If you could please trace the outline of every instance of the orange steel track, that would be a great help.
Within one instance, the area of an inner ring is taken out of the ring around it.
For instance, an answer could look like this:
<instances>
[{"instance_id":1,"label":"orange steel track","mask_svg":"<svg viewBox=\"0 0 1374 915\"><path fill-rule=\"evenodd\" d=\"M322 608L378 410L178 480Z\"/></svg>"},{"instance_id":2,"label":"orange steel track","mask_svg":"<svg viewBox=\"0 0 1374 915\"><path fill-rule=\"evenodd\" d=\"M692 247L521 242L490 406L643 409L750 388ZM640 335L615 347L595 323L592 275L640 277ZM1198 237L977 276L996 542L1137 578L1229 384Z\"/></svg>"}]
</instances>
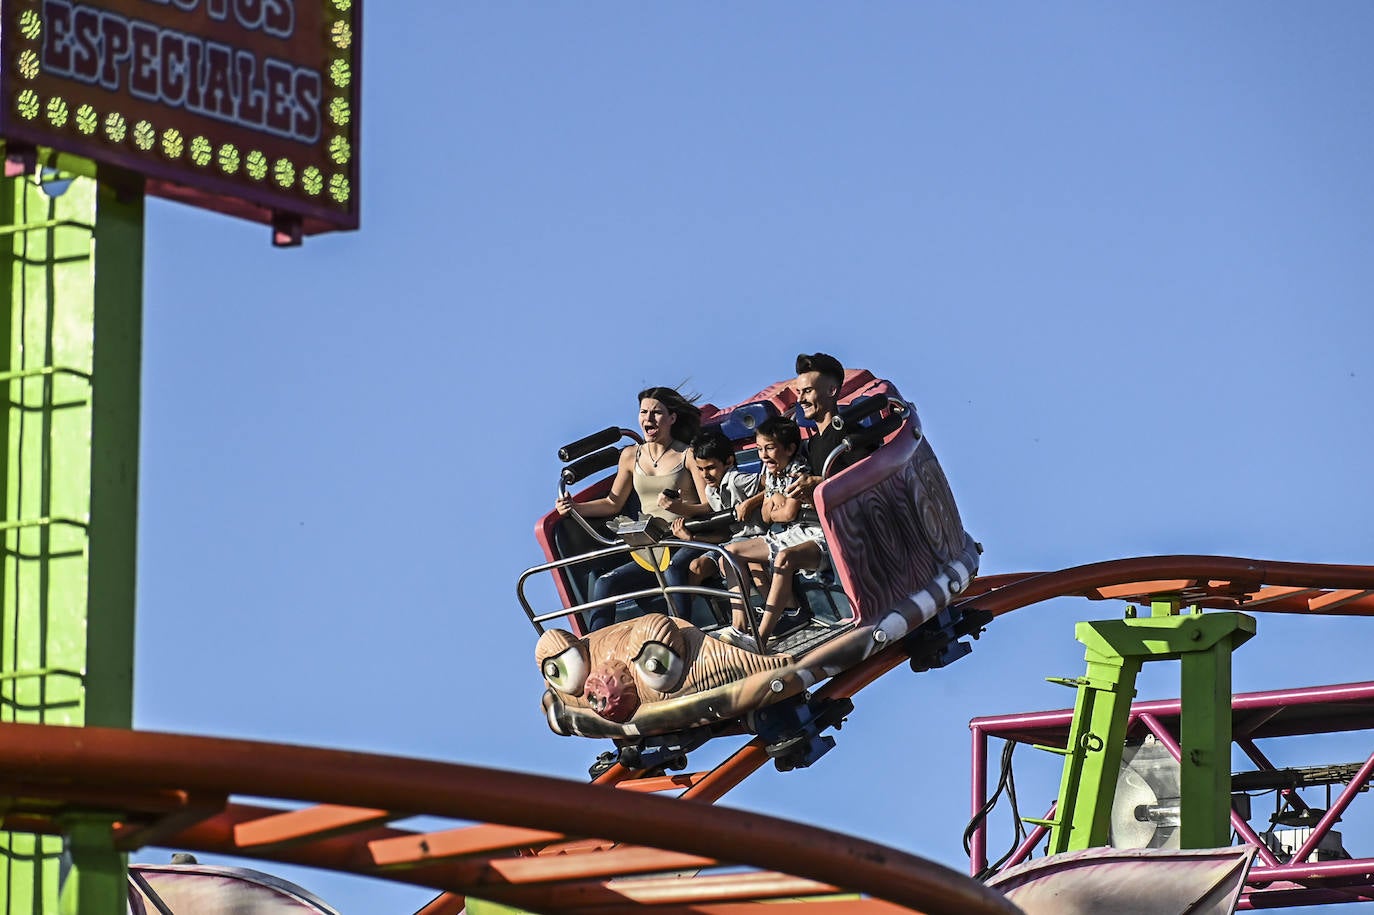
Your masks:
<instances>
[{"instance_id":1,"label":"orange steel track","mask_svg":"<svg viewBox=\"0 0 1374 915\"><path fill-rule=\"evenodd\" d=\"M2 825L9 830L52 831L64 812L111 810L116 844L125 849L152 843L209 852L249 856L392 879L549 912L612 912L623 906L658 905L663 912L729 912L707 903L859 891L876 899L844 901L844 911L1012 914L1018 910L998 894L941 865L876 843L770 817L539 776L415 759L247 741L94 728L0 724L0 781L11 800ZM418 835L383 824L420 813L459 820L488 820L489 824ZM607 878L713 868L724 862L773 869L685 879L672 877L606 884ZM304 800L318 805L301 810L272 809L228 802L229 792L257 797ZM513 853L542 846L541 856ZM691 782L671 776L665 783Z\"/></svg>"},{"instance_id":2,"label":"orange steel track","mask_svg":"<svg viewBox=\"0 0 1374 915\"><path fill-rule=\"evenodd\" d=\"M423 913L456 913L465 894L545 913L610 913L650 907L656 912L731 915L751 901L859 892L867 897L808 903L807 915L886 913L1006 913L1018 911L1005 898L952 869L877 843L775 818L709 806L769 760L761 745L751 742L711 771L642 779L616 765L593 784L424 760L257 742L106 729L0 723L0 796L4 830L56 833L66 813L109 813L117 847L128 850L151 845L270 860L380 878L443 890ZM1210 556L1167 556L1116 560L1053 572L1000 575L976 579L956 605L997 615L1057 597L1143 601L1166 597L1206 607L1313 614L1374 615L1374 566L1285 563ZM909 658L899 643L823 685L818 696L848 697ZM421 833L390 825L420 815L483 823ZM240 803L234 795L313 805L295 809Z\"/></svg>"},{"instance_id":3,"label":"orange steel track","mask_svg":"<svg viewBox=\"0 0 1374 915\"><path fill-rule=\"evenodd\" d=\"M989 611L996 616L1039 602L1064 596L1148 602L1151 598L1172 597L1207 608L1328 615L1374 616L1374 566L1280 562L1205 555L1175 555L1112 560L1046 573L1011 573L975 579L957 604Z\"/></svg>"}]
</instances>

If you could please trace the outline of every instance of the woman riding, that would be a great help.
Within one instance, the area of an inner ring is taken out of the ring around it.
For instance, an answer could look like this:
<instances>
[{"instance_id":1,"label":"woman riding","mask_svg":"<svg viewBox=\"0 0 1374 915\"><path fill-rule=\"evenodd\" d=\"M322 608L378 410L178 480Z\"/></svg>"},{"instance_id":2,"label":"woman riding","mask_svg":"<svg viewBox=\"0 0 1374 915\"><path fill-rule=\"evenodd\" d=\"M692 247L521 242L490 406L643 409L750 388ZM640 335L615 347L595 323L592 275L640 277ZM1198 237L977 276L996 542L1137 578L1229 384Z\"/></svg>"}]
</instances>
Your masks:
<instances>
[{"instance_id":1,"label":"woman riding","mask_svg":"<svg viewBox=\"0 0 1374 915\"><path fill-rule=\"evenodd\" d=\"M700 409L673 387L651 387L639 393L639 423L645 443L626 446L621 452L617 472L607 496L585 502L575 502L570 495L562 495L556 502L556 510L563 515L574 512L588 519L618 516L625 508L631 492L637 493L642 513L670 522L686 514L701 514L697 470L688 445L701 427ZM657 584L654 574L632 559L598 577L592 589L593 602ZM695 552L678 549L663 576L669 587L688 584L688 565ZM588 615L588 632L615 622L615 603L608 603L591 610ZM671 599L673 615L687 616L691 596L678 594Z\"/></svg>"}]
</instances>

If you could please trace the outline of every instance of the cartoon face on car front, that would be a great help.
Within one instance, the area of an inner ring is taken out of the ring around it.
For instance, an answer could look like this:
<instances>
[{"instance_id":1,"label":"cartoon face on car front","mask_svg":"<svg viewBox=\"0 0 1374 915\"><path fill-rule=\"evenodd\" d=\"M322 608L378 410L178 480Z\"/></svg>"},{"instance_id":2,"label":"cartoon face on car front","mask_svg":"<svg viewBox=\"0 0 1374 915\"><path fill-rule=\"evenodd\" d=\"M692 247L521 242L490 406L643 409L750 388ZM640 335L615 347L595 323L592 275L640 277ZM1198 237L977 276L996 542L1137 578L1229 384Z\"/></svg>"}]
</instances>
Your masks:
<instances>
[{"instance_id":1,"label":"cartoon face on car front","mask_svg":"<svg viewBox=\"0 0 1374 915\"><path fill-rule=\"evenodd\" d=\"M766 671L788 667L792 659L786 655L762 655L737 648L708 637L693 626L662 614L649 614L601 629L580 638L564 630L545 631L536 646L536 658L552 698L570 713L588 712L606 721L624 725L659 702L729 685Z\"/></svg>"}]
</instances>

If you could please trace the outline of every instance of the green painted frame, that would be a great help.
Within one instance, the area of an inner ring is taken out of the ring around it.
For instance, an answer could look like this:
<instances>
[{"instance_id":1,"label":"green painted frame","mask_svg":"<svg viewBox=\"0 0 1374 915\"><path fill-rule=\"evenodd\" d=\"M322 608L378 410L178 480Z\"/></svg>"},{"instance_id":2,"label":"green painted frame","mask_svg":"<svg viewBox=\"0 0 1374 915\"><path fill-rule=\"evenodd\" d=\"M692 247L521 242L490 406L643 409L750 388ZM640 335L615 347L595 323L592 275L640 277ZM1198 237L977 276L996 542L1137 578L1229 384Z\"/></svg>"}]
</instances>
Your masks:
<instances>
[{"instance_id":1,"label":"green painted frame","mask_svg":"<svg viewBox=\"0 0 1374 915\"><path fill-rule=\"evenodd\" d=\"M4 545L0 579L0 721L132 727L135 573L142 317L143 194L116 192L128 181L41 180L38 172L0 180L0 305L6 309L0 324L0 378L7 392L3 430L4 473L0 475ZM110 813L63 813L56 818L65 838L0 832L0 911L11 914L61 912L126 913L125 859L112 845Z\"/></svg>"},{"instance_id":2,"label":"green painted frame","mask_svg":"<svg viewBox=\"0 0 1374 915\"><path fill-rule=\"evenodd\" d=\"M1055 680L1078 689L1067 748L1049 748L1066 756L1054 819L1041 822L1050 827L1049 854L1108 845L1111 810L1137 678L1144 661L1180 660L1182 682L1180 843L1183 848L1215 848L1230 844L1231 653L1256 633L1255 618L1238 612L1180 613L1180 600L1155 600L1150 617L1078 623L1074 636L1086 646L1087 674L1075 680Z\"/></svg>"}]
</instances>

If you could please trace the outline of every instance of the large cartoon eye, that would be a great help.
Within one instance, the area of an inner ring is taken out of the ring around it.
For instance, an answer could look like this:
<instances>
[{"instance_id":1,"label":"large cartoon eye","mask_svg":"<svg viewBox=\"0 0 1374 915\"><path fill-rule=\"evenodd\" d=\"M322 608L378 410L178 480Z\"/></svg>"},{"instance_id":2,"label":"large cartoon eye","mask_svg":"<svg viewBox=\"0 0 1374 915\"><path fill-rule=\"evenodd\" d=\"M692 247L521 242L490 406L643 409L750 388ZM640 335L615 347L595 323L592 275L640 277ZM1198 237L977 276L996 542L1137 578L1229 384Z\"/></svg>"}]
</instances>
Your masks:
<instances>
[{"instance_id":1,"label":"large cartoon eye","mask_svg":"<svg viewBox=\"0 0 1374 915\"><path fill-rule=\"evenodd\" d=\"M545 659L541 665L542 674L551 687L562 693L575 696L581 694L588 672L588 664L581 645L573 645L554 657Z\"/></svg>"},{"instance_id":2,"label":"large cartoon eye","mask_svg":"<svg viewBox=\"0 0 1374 915\"><path fill-rule=\"evenodd\" d=\"M685 664L679 655L661 642L649 641L644 644L639 654L633 662L639 673L640 678L645 685L656 691L666 693L677 687L685 671Z\"/></svg>"}]
</instances>

